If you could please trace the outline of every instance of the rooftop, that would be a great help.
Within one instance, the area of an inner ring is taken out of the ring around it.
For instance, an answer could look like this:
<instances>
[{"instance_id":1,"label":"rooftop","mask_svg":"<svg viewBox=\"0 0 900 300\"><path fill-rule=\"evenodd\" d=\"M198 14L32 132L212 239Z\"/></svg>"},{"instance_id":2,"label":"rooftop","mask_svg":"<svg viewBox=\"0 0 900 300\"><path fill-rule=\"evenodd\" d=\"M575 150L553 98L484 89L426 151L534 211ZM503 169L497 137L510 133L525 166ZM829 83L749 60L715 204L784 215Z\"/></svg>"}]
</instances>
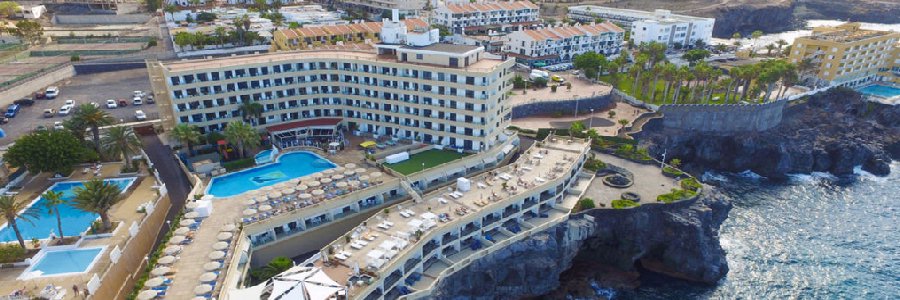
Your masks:
<instances>
[{"instance_id":1,"label":"rooftop","mask_svg":"<svg viewBox=\"0 0 900 300\"><path fill-rule=\"evenodd\" d=\"M401 49L421 50L441 52L457 54L463 54L482 48L479 46L440 43L436 44L433 44L426 46L417 47L413 46L405 46Z\"/></svg>"},{"instance_id":2,"label":"rooftop","mask_svg":"<svg viewBox=\"0 0 900 300\"><path fill-rule=\"evenodd\" d=\"M814 28L812 36L806 36L805 38L816 40L831 41L842 43L850 43L872 38L876 38L893 35L899 37L900 37L900 33L892 31L883 31L864 29L861 28L859 23L846 23L836 26L825 26Z\"/></svg>"},{"instance_id":3,"label":"rooftop","mask_svg":"<svg viewBox=\"0 0 900 300\"><path fill-rule=\"evenodd\" d=\"M619 15L630 18L639 19L649 19L666 18L674 20L689 21L709 20L712 18L707 18L684 15L676 14L672 14L671 11L659 9L652 11L648 11L629 9L614 8L595 5L581 5L568 7L570 12L575 11L588 14L593 13L602 13Z\"/></svg>"},{"instance_id":4,"label":"rooftop","mask_svg":"<svg viewBox=\"0 0 900 300\"><path fill-rule=\"evenodd\" d=\"M624 32L624 30L611 22L603 22L603 23L583 25L569 26L553 27L531 30L523 30L522 32L535 40L559 40L579 36L593 36L600 35L604 33L612 32L617 33Z\"/></svg>"},{"instance_id":5,"label":"rooftop","mask_svg":"<svg viewBox=\"0 0 900 300\"><path fill-rule=\"evenodd\" d=\"M485 12L505 10L537 9L540 7L528 1L502 2L496 2L469 3L457 4L447 4L445 8L453 13L464 13Z\"/></svg>"}]
</instances>

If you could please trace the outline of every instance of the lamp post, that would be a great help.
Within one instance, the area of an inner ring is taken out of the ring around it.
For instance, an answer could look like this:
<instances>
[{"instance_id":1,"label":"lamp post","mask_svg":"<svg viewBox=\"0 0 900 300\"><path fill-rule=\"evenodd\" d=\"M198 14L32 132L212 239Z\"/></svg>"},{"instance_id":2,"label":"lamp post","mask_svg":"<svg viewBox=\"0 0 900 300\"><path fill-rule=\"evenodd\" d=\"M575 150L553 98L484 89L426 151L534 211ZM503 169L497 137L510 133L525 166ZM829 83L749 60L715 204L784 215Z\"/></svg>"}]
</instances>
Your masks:
<instances>
[{"instance_id":1,"label":"lamp post","mask_svg":"<svg viewBox=\"0 0 900 300\"><path fill-rule=\"evenodd\" d=\"M590 109L591 115L590 113L589 124L588 130L592 129L592 124L594 109Z\"/></svg>"},{"instance_id":2,"label":"lamp post","mask_svg":"<svg viewBox=\"0 0 900 300\"><path fill-rule=\"evenodd\" d=\"M577 118L578 108L579 101L578 99L578 95L574 95L575 105L574 118Z\"/></svg>"}]
</instances>

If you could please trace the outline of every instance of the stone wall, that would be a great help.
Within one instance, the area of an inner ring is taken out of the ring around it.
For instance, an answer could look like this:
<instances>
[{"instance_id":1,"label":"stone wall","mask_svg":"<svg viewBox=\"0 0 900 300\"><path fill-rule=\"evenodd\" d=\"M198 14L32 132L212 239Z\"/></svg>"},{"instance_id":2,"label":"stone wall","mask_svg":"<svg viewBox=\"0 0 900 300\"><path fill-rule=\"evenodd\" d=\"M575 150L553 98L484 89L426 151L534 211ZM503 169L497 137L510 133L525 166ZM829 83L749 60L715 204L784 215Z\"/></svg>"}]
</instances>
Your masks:
<instances>
[{"instance_id":1,"label":"stone wall","mask_svg":"<svg viewBox=\"0 0 900 300\"><path fill-rule=\"evenodd\" d=\"M76 73L81 75L86 74L93 74L98 73L120 71L125 70L146 68L146 63L142 61L140 62L133 62L111 63L85 63L75 64L74 66Z\"/></svg>"},{"instance_id":2,"label":"stone wall","mask_svg":"<svg viewBox=\"0 0 900 300\"><path fill-rule=\"evenodd\" d=\"M3 94L0 98L0 107L5 107L14 101L31 95L35 92L43 89L59 81L67 79L72 77L76 74L75 70L71 64L65 64L58 68L31 78L19 81L9 86L0 87L0 94Z\"/></svg>"},{"instance_id":3,"label":"stone wall","mask_svg":"<svg viewBox=\"0 0 900 300\"><path fill-rule=\"evenodd\" d=\"M143 24L150 20L150 15L146 14L128 14L126 15L55 15L52 20L54 24L78 25L107 24Z\"/></svg>"},{"instance_id":4,"label":"stone wall","mask_svg":"<svg viewBox=\"0 0 900 300\"><path fill-rule=\"evenodd\" d=\"M761 104L739 104L717 105L693 104L661 105L658 111L663 114L663 124L666 128L717 133L764 131L776 126L781 123L783 110L787 101L782 100Z\"/></svg>"},{"instance_id":5,"label":"stone wall","mask_svg":"<svg viewBox=\"0 0 900 300\"><path fill-rule=\"evenodd\" d=\"M576 106L579 114L587 113L592 109L603 111L602 110L611 109L614 105L613 97L608 94L600 96L579 99L577 100L565 100L543 101L533 102L521 104L513 107L512 112L512 118L522 118L541 115L551 115L557 113L561 113L564 115L575 115Z\"/></svg>"}]
</instances>

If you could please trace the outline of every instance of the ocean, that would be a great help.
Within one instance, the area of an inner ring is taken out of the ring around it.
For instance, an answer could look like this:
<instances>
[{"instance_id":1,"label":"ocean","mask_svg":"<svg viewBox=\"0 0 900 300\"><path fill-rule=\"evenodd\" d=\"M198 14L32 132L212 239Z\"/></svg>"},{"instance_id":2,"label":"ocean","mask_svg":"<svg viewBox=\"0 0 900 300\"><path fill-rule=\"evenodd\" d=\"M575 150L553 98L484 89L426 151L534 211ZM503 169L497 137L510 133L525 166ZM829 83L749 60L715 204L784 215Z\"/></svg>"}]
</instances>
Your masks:
<instances>
[{"instance_id":1,"label":"ocean","mask_svg":"<svg viewBox=\"0 0 900 300\"><path fill-rule=\"evenodd\" d=\"M887 177L878 177L859 170L855 180L839 180L828 174L794 175L788 183L772 183L751 173L725 175L721 174L708 174L703 177L734 199L734 208L720 230L720 240L727 253L730 272L717 286L706 287L652 275L644 277L643 286L634 291L617 291L614 299L821 299L900 299L900 162L891 165L892 173Z\"/></svg>"}]
</instances>

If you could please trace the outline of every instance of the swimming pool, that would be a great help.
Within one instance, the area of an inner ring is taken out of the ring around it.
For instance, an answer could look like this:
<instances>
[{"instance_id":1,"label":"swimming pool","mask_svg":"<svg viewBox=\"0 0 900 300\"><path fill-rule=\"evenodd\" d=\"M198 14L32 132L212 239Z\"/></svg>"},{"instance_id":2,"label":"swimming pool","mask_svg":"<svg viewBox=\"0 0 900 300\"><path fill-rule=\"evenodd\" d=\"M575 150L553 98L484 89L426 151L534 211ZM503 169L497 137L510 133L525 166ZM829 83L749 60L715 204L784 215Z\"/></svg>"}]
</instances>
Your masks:
<instances>
[{"instance_id":1,"label":"swimming pool","mask_svg":"<svg viewBox=\"0 0 900 300\"><path fill-rule=\"evenodd\" d=\"M104 249L104 247L98 247L96 248L88 248L64 250L48 251L36 262L23 273L23 276L28 276L27 274L34 272L40 272L39 276L58 275L62 275L70 273L79 273L87 271L93 264L98 256Z\"/></svg>"},{"instance_id":2,"label":"swimming pool","mask_svg":"<svg viewBox=\"0 0 900 300\"><path fill-rule=\"evenodd\" d=\"M311 152L302 151L283 154L277 158L275 163L265 165L212 178L206 193L215 197L227 197L237 195L252 190L286 181L335 167L333 163Z\"/></svg>"},{"instance_id":3,"label":"swimming pool","mask_svg":"<svg viewBox=\"0 0 900 300\"><path fill-rule=\"evenodd\" d=\"M44 197L39 197L32 202L27 211L35 212L37 217L32 219L30 222L18 220L17 224L24 239L29 240L33 238L42 239L49 237L51 230L57 237L59 234L55 215L49 213L44 205L45 201ZM89 227L98 216L97 214L82 211L77 209L72 206L66 204L59 207L61 219L66 236L78 235ZM84 187L83 182L79 181L68 181L64 182L59 182L50 187L48 190L63 192L62 198L67 201L74 199L74 190L79 187ZM116 184L123 192L135 181L135 177L126 178L106 179L105 181ZM14 231L4 224L0 230L0 241L5 242L17 240Z\"/></svg>"},{"instance_id":4,"label":"swimming pool","mask_svg":"<svg viewBox=\"0 0 900 300\"><path fill-rule=\"evenodd\" d=\"M876 96L885 98L889 99L891 98L900 96L900 88L898 88L886 85L877 84L873 84L865 87L858 91L863 94Z\"/></svg>"}]
</instances>

